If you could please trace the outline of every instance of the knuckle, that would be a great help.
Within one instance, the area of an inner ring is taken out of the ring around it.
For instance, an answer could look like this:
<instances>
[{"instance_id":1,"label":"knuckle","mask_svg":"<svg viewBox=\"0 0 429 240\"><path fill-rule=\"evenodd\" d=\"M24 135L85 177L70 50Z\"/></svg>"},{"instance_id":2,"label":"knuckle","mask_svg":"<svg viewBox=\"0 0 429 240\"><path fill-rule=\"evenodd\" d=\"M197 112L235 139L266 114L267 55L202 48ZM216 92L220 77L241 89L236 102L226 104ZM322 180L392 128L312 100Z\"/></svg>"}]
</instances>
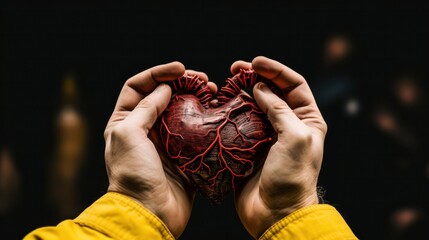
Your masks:
<instances>
[{"instance_id":1,"label":"knuckle","mask_svg":"<svg viewBox=\"0 0 429 240\"><path fill-rule=\"evenodd\" d=\"M158 115L158 110L155 104L149 98L145 98L141 100L135 108L136 109L138 109L143 110L147 112L149 118L152 119L157 117Z\"/></svg>"},{"instance_id":2,"label":"knuckle","mask_svg":"<svg viewBox=\"0 0 429 240\"><path fill-rule=\"evenodd\" d=\"M145 97L147 98L144 98L140 101L136 107L147 108L149 108L153 106L153 104L149 97Z\"/></svg>"},{"instance_id":3,"label":"knuckle","mask_svg":"<svg viewBox=\"0 0 429 240\"><path fill-rule=\"evenodd\" d=\"M125 138L127 136L133 131L129 126L130 125L124 124L118 124L112 128L110 132L110 136L112 141Z\"/></svg>"},{"instance_id":4,"label":"knuckle","mask_svg":"<svg viewBox=\"0 0 429 240\"><path fill-rule=\"evenodd\" d=\"M110 129L105 129L104 133L103 134L105 141L107 140L110 135L111 132Z\"/></svg>"},{"instance_id":5,"label":"knuckle","mask_svg":"<svg viewBox=\"0 0 429 240\"><path fill-rule=\"evenodd\" d=\"M271 110L271 113L276 114L274 115L280 114L284 114L290 111L291 110L290 107L281 100L276 100L269 106L269 110Z\"/></svg>"},{"instance_id":6,"label":"knuckle","mask_svg":"<svg viewBox=\"0 0 429 240\"><path fill-rule=\"evenodd\" d=\"M289 110L290 108L281 100L277 100L272 103L272 108L276 110L282 111L285 110Z\"/></svg>"},{"instance_id":7,"label":"knuckle","mask_svg":"<svg viewBox=\"0 0 429 240\"><path fill-rule=\"evenodd\" d=\"M296 131L292 137L294 139L293 141L295 146L302 148L304 148L312 144L313 139L312 132L309 130L299 130L301 131Z\"/></svg>"},{"instance_id":8,"label":"knuckle","mask_svg":"<svg viewBox=\"0 0 429 240\"><path fill-rule=\"evenodd\" d=\"M322 131L325 135L328 131L328 126L326 122L324 121L322 121L321 125Z\"/></svg>"},{"instance_id":9,"label":"knuckle","mask_svg":"<svg viewBox=\"0 0 429 240\"><path fill-rule=\"evenodd\" d=\"M297 79L299 83L303 83L307 81L306 80L304 76L298 73L297 75Z\"/></svg>"}]
</instances>

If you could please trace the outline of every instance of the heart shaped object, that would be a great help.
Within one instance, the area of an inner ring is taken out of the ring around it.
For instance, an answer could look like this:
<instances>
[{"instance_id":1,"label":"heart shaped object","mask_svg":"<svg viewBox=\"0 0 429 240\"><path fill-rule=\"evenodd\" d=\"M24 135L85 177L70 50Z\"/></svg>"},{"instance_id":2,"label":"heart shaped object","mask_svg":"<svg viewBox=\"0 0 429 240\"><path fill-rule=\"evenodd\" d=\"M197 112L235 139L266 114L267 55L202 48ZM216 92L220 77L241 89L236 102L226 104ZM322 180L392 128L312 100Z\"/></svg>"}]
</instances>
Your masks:
<instances>
[{"instance_id":1,"label":"heart shaped object","mask_svg":"<svg viewBox=\"0 0 429 240\"><path fill-rule=\"evenodd\" d=\"M210 103L214 98L205 82L195 76L184 76L170 83L173 90L173 96L167 108L161 116L160 133L161 139L168 157L178 165L181 171L189 177L202 195L209 199L212 204L219 204L223 202L225 195L237 186L243 178L249 175L261 165L265 158L260 156L267 152L275 137L275 133L265 114L260 110L251 96L242 90L251 86L260 81L264 82L275 92L279 91L272 82L259 75L251 69L242 69L238 74L226 80L226 83L217 94L218 106L213 107Z\"/></svg>"}]
</instances>

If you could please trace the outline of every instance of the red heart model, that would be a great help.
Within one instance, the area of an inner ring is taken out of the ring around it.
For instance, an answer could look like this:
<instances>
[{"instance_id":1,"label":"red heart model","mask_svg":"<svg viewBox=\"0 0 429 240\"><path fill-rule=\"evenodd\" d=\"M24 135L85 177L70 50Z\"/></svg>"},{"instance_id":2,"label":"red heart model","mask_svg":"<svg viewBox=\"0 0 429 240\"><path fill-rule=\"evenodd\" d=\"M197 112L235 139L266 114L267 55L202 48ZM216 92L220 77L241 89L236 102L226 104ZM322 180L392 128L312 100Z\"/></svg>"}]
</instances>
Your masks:
<instances>
[{"instance_id":1,"label":"red heart model","mask_svg":"<svg viewBox=\"0 0 429 240\"><path fill-rule=\"evenodd\" d=\"M209 104L214 98L205 82L195 76L184 76L170 83L173 90L173 96L167 108L161 116L160 135L168 157L176 163L179 167L192 181L202 195L209 199L212 204L219 204L223 202L225 195L237 186L243 178L249 175L258 168L265 159L264 155L272 144L275 133L265 114L260 110L253 99L243 89L251 87L257 82L261 81L266 83L274 92L279 91L273 83L250 69L242 69L238 74L226 80L226 83L217 94L218 106L214 107Z\"/></svg>"}]
</instances>

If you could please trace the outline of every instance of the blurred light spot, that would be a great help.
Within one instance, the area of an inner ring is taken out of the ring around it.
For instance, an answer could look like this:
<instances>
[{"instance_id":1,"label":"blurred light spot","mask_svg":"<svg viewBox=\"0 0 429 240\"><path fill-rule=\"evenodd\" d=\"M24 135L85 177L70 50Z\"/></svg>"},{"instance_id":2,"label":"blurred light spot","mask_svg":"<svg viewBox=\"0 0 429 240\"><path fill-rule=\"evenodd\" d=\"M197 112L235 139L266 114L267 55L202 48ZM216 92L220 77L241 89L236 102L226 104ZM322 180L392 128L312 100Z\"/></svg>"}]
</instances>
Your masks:
<instances>
[{"instance_id":1,"label":"blurred light spot","mask_svg":"<svg viewBox=\"0 0 429 240\"><path fill-rule=\"evenodd\" d=\"M387 111L379 111L375 113L375 121L378 127L382 130L388 132L395 132L397 129L397 123L395 118L392 113L391 113Z\"/></svg>"},{"instance_id":2,"label":"blurred light spot","mask_svg":"<svg viewBox=\"0 0 429 240\"><path fill-rule=\"evenodd\" d=\"M20 176L16 168L10 152L7 148L2 148L0 151L0 215L6 214L12 211L16 204L19 196L20 188Z\"/></svg>"},{"instance_id":3,"label":"blurred light spot","mask_svg":"<svg viewBox=\"0 0 429 240\"><path fill-rule=\"evenodd\" d=\"M347 114L351 116L354 116L358 114L360 110L360 104L358 100L354 98L350 98L346 103L345 109Z\"/></svg>"},{"instance_id":4,"label":"blurred light spot","mask_svg":"<svg viewBox=\"0 0 429 240\"><path fill-rule=\"evenodd\" d=\"M414 208L406 208L398 210L394 213L392 217L392 221L395 227L400 230L404 230L415 222L420 218L420 214L418 210Z\"/></svg>"},{"instance_id":5,"label":"blurred light spot","mask_svg":"<svg viewBox=\"0 0 429 240\"><path fill-rule=\"evenodd\" d=\"M324 48L324 60L326 65L334 65L344 61L350 57L352 53L352 44L350 38L345 34L339 33L335 33L337 34L334 34L328 38L326 40Z\"/></svg>"},{"instance_id":6,"label":"blurred light spot","mask_svg":"<svg viewBox=\"0 0 429 240\"><path fill-rule=\"evenodd\" d=\"M416 105L419 100L420 96L419 91L419 87L417 83L413 78L409 77L402 77L397 80L395 84L394 91L395 95L397 98L402 104L407 106Z\"/></svg>"}]
</instances>

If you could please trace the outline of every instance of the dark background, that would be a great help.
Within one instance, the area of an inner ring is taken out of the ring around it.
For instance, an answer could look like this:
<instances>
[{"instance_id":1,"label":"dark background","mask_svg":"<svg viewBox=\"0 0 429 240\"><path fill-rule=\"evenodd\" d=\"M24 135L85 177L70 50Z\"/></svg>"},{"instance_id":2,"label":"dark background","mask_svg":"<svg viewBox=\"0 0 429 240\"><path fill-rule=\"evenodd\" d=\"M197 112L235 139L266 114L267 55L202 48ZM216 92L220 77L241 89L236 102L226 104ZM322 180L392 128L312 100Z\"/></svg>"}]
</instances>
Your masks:
<instances>
[{"instance_id":1,"label":"dark background","mask_svg":"<svg viewBox=\"0 0 429 240\"><path fill-rule=\"evenodd\" d=\"M392 92L395 77L404 72L419 76L419 90L426 95L428 40L427 7L413 2L392 2L388 4L361 1L357 4L347 1L340 3L293 4L280 1L239 1L234 3L197 1L191 4L172 2L129 4L116 2L59 4L54 1L42 3L0 3L0 55L1 61L0 110L0 144L9 150L21 180L20 194L10 211L0 216L2 239L18 239L37 227L56 224L62 220L46 198L47 168L55 141L54 119L61 106L61 81L66 73L71 73L75 76L80 98L79 110L88 122L89 135L88 158L80 175L79 196L81 211L105 192L108 183L105 171L103 130L112 111L121 87L127 78L152 66L178 60L188 68L206 72L211 80L220 84L228 77L230 64L238 59L250 61L256 56L263 55L279 61L300 73L308 80L329 127L319 185L326 190L325 201L335 205L360 239L399 239L407 234L427 234L428 162L426 144L426 100L421 96L418 110L401 107L396 101ZM221 206L211 207L206 199L197 196L192 217L181 239L251 239L238 220L230 194ZM411 128L416 140L404 147L398 139L378 127L373 117L378 105L388 102L391 110ZM339 66L327 69L323 67L323 49L326 39L337 32L346 33L352 40L355 52L350 59ZM394 212L402 207L416 209L419 217L409 226L401 228L392 223ZM351 113L344 109L351 99L359 105L359 110Z\"/></svg>"}]
</instances>

